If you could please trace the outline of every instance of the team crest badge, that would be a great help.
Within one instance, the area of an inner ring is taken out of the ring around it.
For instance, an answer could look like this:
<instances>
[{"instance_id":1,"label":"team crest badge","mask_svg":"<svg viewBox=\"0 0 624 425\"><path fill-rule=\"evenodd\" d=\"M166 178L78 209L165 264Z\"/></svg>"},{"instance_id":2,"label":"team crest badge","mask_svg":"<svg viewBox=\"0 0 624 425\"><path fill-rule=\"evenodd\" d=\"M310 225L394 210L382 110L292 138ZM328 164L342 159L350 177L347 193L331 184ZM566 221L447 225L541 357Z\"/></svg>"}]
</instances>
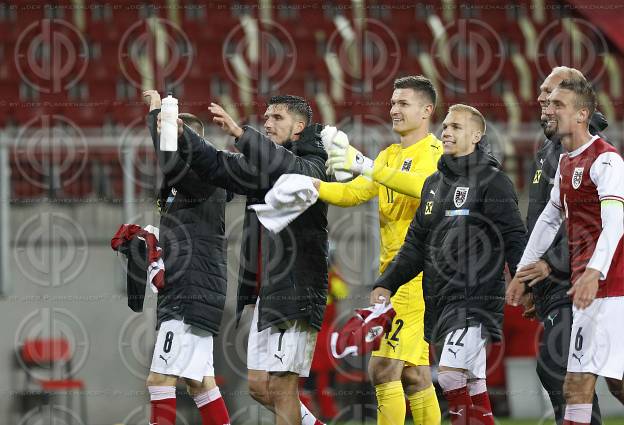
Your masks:
<instances>
[{"instance_id":1,"label":"team crest badge","mask_svg":"<svg viewBox=\"0 0 624 425\"><path fill-rule=\"evenodd\" d=\"M379 326L372 327L367 333L365 337L365 342L368 343L373 342L377 337L383 333L384 333L384 327L379 325Z\"/></svg>"},{"instance_id":2,"label":"team crest badge","mask_svg":"<svg viewBox=\"0 0 624 425\"><path fill-rule=\"evenodd\" d=\"M402 171L410 171L410 170L412 163L412 159L406 159L403 164L401 170Z\"/></svg>"},{"instance_id":3,"label":"team crest badge","mask_svg":"<svg viewBox=\"0 0 624 425\"><path fill-rule=\"evenodd\" d=\"M469 187L457 187L454 194L454 204L456 208L460 208L466 201L468 192L469 191Z\"/></svg>"},{"instance_id":4,"label":"team crest badge","mask_svg":"<svg viewBox=\"0 0 624 425\"><path fill-rule=\"evenodd\" d=\"M576 167L574 170L572 178L572 186L574 189L578 189L580 187L582 180L583 175L584 167Z\"/></svg>"}]
</instances>

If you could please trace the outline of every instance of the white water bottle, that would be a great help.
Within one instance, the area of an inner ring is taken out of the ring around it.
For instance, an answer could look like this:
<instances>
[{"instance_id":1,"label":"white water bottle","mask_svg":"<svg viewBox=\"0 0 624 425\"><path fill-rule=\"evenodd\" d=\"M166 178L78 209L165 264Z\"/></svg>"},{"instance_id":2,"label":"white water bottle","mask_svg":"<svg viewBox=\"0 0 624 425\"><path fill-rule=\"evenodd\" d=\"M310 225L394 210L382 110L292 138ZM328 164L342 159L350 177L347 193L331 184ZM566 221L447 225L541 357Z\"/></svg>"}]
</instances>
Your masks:
<instances>
[{"instance_id":1,"label":"white water bottle","mask_svg":"<svg viewBox=\"0 0 624 425\"><path fill-rule=\"evenodd\" d=\"M167 97L162 100L161 109L161 121L160 144L160 151L177 151L178 132L177 128L178 110L178 100L169 93Z\"/></svg>"}]
</instances>

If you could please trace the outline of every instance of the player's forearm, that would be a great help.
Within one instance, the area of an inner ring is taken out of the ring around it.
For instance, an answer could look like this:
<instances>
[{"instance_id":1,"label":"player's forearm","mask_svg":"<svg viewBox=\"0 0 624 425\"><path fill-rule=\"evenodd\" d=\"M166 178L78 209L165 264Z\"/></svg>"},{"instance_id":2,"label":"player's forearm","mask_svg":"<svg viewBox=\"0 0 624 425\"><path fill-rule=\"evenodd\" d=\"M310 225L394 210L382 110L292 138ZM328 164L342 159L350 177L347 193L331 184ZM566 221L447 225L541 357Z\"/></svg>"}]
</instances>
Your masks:
<instances>
[{"instance_id":1,"label":"player's forearm","mask_svg":"<svg viewBox=\"0 0 624 425\"><path fill-rule=\"evenodd\" d=\"M422 272L423 265L423 261L419 261L419 258L423 258L424 253L420 252L421 255L410 255L406 250L405 244L401 250L380 276L377 279L374 284L373 289L377 287L382 287L390 290L393 294L397 292L401 286L415 278L418 274Z\"/></svg>"},{"instance_id":2,"label":"player's forearm","mask_svg":"<svg viewBox=\"0 0 624 425\"><path fill-rule=\"evenodd\" d=\"M605 279L609 270L613 257L624 234L624 206L622 202L611 200L601 201L601 209L602 231L598 240L593 254L586 268L591 268L599 271L601 275L601 279Z\"/></svg>"},{"instance_id":3,"label":"player's forearm","mask_svg":"<svg viewBox=\"0 0 624 425\"><path fill-rule=\"evenodd\" d=\"M431 173L417 172L405 172L385 166L375 167L372 176L374 181L396 192L420 199L423 186L426 179Z\"/></svg>"},{"instance_id":4,"label":"player's forearm","mask_svg":"<svg viewBox=\"0 0 624 425\"><path fill-rule=\"evenodd\" d=\"M551 245L562 223L562 218L559 210L550 201L543 211L535 225L521 259L517 266L518 269L538 261L541 257Z\"/></svg>"},{"instance_id":5,"label":"player's forearm","mask_svg":"<svg viewBox=\"0 0 624 425\"><path fill-rule=\"evenodd\" d=\"M344 207L352 207L363 203L371 199L370 191L359 190L355 186L354 181L348 183L326 182L321 181L319 188L319 199L329 204ZM362 179L362 177L358 177L357 179Z\"/></svg>"}]
</instances>

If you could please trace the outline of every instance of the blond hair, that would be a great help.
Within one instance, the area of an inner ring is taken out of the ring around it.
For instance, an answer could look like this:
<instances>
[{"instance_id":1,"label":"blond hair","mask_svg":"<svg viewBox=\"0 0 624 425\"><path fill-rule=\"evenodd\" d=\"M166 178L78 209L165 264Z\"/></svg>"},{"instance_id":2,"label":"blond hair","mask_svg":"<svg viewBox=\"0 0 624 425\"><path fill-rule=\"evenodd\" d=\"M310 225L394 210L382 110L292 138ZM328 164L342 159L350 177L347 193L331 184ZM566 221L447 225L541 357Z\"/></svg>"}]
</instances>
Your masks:
<instances>
[{"instance_id":1,"label":"blond hair","mask_svg":"<svg viewBox=\"0 0 624 425\"><path fill-rule=\"evenodd\" d=\"M485 119L481 113L475 108L471 106L463 104L455 104L449 107L449 112L464 112L469 113L471 117L478 125L482 135L486 133L486 123Z\"/></svg>"},{"instance_id":2,"label":"blond hair","mask_svg":"<svg viewBox=\"0 0 624 425\"><path fill-rule=\"evenodd\" d=\"M565 80L578 80L586 82L586 78L578 69L565 66L557 66L552 69L551 74L561 74Z\"/></svg>"}]
</instances>

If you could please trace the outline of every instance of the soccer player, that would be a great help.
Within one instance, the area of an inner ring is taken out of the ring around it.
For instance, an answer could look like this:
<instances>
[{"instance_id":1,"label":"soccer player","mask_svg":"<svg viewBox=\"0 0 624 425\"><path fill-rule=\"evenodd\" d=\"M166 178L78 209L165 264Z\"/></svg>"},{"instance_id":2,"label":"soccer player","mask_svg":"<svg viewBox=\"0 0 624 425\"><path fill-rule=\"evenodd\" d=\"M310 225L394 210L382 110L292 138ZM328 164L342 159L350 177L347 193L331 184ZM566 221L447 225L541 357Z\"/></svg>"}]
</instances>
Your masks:
<instances>
[{"instance_id":1,"label":"soccer player","mask_svg":"<svg viewBox=\"0 0 624 425\"><path fill-rule=\"evenodd\" d=\"M161 152L156 126L157 117L160 111L161 100L157 90L147 90L143 94L150 107L147 123L164 177L158 201L161 216L159 241L162 248L165 267L165 287L159 291L157 308L158 324L158 333L147 383L151 402L151 416L150 423L160 425L173 425L176 418L176 384L179 379L183 379L200 412L203 425L224 425L230 422L228 412L215 381L213 354L213 339L218 335L225 303L227 278L226 267L227 254L224 223L226 196L225 190L206 184L176 156L166 156ZM190 114L180 114L181 119L199 134L203 135L203 123L196 117ZM210 257L213 261L205 262L204 257Z\"/></svg>"},{"instance_id":2,"label":"soccer player","mask_svg":"<svg viewBox=\"0 0 624 425\"><path fill-rule=\"evenodd\" d=\"M536 371L542 385L549 395L557 424L562 425L565 409L565 399L563 393L563 385L566 372L572 320L572 304L567 292L570 286L569 256L565 226L561 226L552 244L539 260L518 271L518 277L528 284L535 285L527 295L534 301L534 312L542 323L544 331L541 335ZM554 133L555 128L547 125L548 121L546 116L547 98L562 80L567 79L586 80L578 70L567 67L555 67L540 86L538 101L541 107L541 122L546 138L536 155L533 171L530 176L529 185L529 201L527 217L528 232L531 233L539 216L549 201L555 175L563 148L561 141ZM591 134L596 134L607 126L606 118L597 111L592 116L589 129ZM597 395L593 397L592 424L601 424L601 418Z\"/></svg>"},{"instance_id":3,"label":"soccer player","mask_svg":"<svg viewBox=\"0 0 624 425\"><path fill-rule=\"evenodd\" d=\"M440 356L438 381L449 404L449 412L452 424L494 424L486 384L486 355L485 346L488 339L496 341L501 339L505 285L503 275L505 261L514 273L525 243L525 230L517 204L517 198L510 180L500 169L499 163L486 152L481 140L486 130L486 123L481 113L473 107L459 104L451 106L443 122L442 137L444 152L438 164L438 170L425 181L419 206L408 230L403 244L391 263L377 280L371 293L371 302L396 294L416 276L423 272L423 291L425 302L425 338L430 343L445 342Z\"/></svg>"},{"instance_id":4,"label":"soccer player","mask_svg":"<svg viewBox=\"0 0 624 425\"><path fill-rule=\"evenodd\" d=\"M610 387L622 387L624 364L621 360L624 344L618 328L624 317L624 259L622 237L624 230L624 162L615 148L598 136L589 134L589 121L596 108L595 93L590 83L576 78L562 81L548 97L548 105L546 109L547 127L561 142L568 153L561 155L549 203L540 215L520 263L520 267L537 262L551 244L564 218L566 219L572 286L568 292L573 302L573 315L571 337L564 389L566 404L564 424L590 424L592 415L592 400L597 376L604 376L610 383ZM507 292L507 301L515 306L525 290L520 277L515 276Z\"/></svg>"},{"instance_id":5,"label":"soccer player","mask_svg":"<svg viewBox=\"0 0 624 425\"><path fill-rule=\"evenodd\" d=\"M430 131L430 125L436 102L436 92L431 82L423 76L408 76L395 80L391 102L390 114L394 132L400 135L400 143L391 145L380 153L374 161L357 161L356 157L363 157L354 148L347 146L330 152L328 163L334 171L346 171L362 175L347 183L331 183L316 181L320 200L343 207L354 206L378 197L381 240L380 253L380 272L384 271L395 256L405 236L408 226L421 202L420 196L425 179L435 171L437 163L442 153L442 144ZM441 415L429 368L429 347L424 339L423 330L424 304L422 292L422 275L415 276L392 297L392 304L397 314L390 331L385 337L379 350L373 352L369 365L369 371L377 396L379 425L398 425L405 423L406 407L404 399L407 394L415 424L436 424L440 422ZM360 164L369 164L368 169Z\"/></svg>"},{"instance_id":6,"label":"soccer player","mask_svg":"<svg viewBox=\"0 0 624 425\"><path fill-rule=\"evenodd\" d=\"M300 403L298 389L299 377L308 377L317 336L326 306L328 273L327 266L328 243L327 220L327 204L317 202L278 234L271 233L262 226L253 210L246 208L243 229L237 301L237 318L246 305L255 305L248 343L247 363L250 392L253 398L275 413L277 425L313 425L320 422ZM291 173L325 179L325 161L327 157L320 136L320 126L312 124L312 110L304 98L286 95L270 98L265 114L265 136L250 126L241 127L218 105L212 104L209 110L214 116L213 121L221 126L226 133L236 138L235 146L241 153L218 150L178 120L179 141L178 152L205 182L247 196L247 205L263 203L264 196L282 174Z\"/></svg>"}]
</instances>

